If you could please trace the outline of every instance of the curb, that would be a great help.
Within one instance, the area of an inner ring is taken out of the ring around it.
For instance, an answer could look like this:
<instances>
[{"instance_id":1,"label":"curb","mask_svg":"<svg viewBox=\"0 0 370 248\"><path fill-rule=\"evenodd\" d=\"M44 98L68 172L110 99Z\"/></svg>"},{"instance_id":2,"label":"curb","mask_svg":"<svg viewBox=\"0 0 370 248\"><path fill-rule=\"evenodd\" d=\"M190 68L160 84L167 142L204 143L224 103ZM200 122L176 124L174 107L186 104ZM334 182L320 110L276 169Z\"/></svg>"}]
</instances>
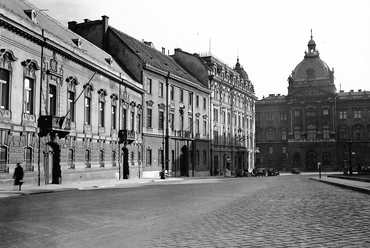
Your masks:
<instances>
[{"instance_id":1,"label":"curb","mask_svg":"<svg viewBox=\"0 0 370 248\"><path fill-rule=\"evenodd\" d=\"M363 193L368 194L370 194L370 190L368 189L363 188L350 185L339 183L323 180L315 178L310 178L308 179L312 180L329 184L339 187L349 189Z\"/></svg>"}]
</instances>

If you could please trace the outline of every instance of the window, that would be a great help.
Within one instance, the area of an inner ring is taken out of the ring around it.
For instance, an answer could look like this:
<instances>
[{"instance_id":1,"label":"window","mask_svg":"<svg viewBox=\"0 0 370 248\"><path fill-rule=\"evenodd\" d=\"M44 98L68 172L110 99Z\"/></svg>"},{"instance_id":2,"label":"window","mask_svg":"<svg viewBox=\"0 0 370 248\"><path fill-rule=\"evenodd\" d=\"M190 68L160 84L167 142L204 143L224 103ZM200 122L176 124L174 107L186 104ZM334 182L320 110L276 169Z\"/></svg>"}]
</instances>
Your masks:
<instances>
[{"instance_id":1,"label":"window","mask_svg":"<svg viewBox=\"0 0 370 248\"><path fill-rule=\"evenodd\" d=\"M114 149L111 154L112 158L112 166L115 167L116 165L116 152Z\"/></svg>"},{"instance_id":2,"label":"window","mask_svg":"<svg viewBox=\"0 0 370 248\"><path fill-rule=\"evenodd\" d=\"M188 95L189 99L189 105L192 106L193 104L193 93L189 92L189 97Z\"/></svg>"},{"instance_id":3,"label":"window","mask_svg":"<svg viewBox=\"0 0 370 248\"><path fill-rule=\"evenodd\" d=\"M170 121L169 119L170 123L170 129L173 130L174 130L175 116L175 114L174 113L170 113Z\"/></svg>"},{"instance_id":4,"label":"window","mask_svg":"<svg viewBox=\"0 0 370 248\"><path fill-rule=\"evenodd\" d=\"M148 94L152 94L152 79L148 78L147 79L147 92Z\"/></svg>"},{"instance_id":5,"label":"window","mask_svg":"<svg viewBox=\"0 0 370 248\"><path fill-rule=\"evenodd\" d=\"M199 150L196 150L195 155L195 162L199 164L200 160L199 154Z\"/></svg>"},{"instance_id":6,"label":"window","mask_svg":"<svg viewBox=\"0 0 370 248\"><path fill-rule=\"evenodd\" d=\"M269 147L269 154L273 154L273 147Z\"/></svg>"},{"instance_id":7,"label":"window","mask_svg":"<svg viewBox=\"0 0 370 248\"><path fill-rule=\"evenodd\" d=\"M141 114L139 113L138 112L137 117L136 128L137 126L136 131L136 132L141 133Z\"/></svg>"},{"instance_id":8,"label":"window","mask_svg":"<svg viewBox=\"0 0 370 248\"><path fill-rule=\"evenodd\" d=\"M200 134L199 119L196 119L195 126L195 131L198 136Z\"/></svg>"},{"instance_id":9,"label":"window","mask_svg":"<svg viewBox=\"0 0 370 248\"><path fill-rule=\"evenodd\" d=\"M111 127L112 129L116 129L116 118L117 120L116 115L117 117L116 110L116 106L112 104L111 109Z\"/></svg>"},{"instance_id":10,"label":"window","mask_svg":"<svg viewBox=\"0 0 370 248\"><path fill-rule=\"evenodd\" d=\"M147 123L146 127L148 128L152 128L152 110L151 108L147 108Z\"/></svg>"},{"instance_id":11,"label":"window","mask_svg":"<svg viewBox=\"0 0 370 248\"><path fill-rule=\"evenodd\" d=\"M206 164L207 162L207 152L205 149L203 152L203 164Z\"/></svg>"},{"instance_id":12,"label":"window","mask_svg":"<svg viewBox=\"0 0 370 248\"><path fill-rule=\"evenodd\" d=\"M122 108L122 122L121 126L122 124L122 129L124 130L128 129L126 128L127 126L127 110L126 108Z\"/></svg>"},{"instance_id":13,"label":"window","mask_svg":"<svg viewBox=\"0 0 370 248\"><path fill-rule=\"evenodd\" d=\"M299 110L295 110L294 112L294 116L298 117L299 115L300 117L300 111Z\"/></svg>"},{"instance_id":14,"label":"window","mask_svg":"<svg viewBox=\"0 0 370 248\"><path fill-rule=\"evenodd\" d=\"M300 139L301 137L300 138L301 133L299 125L298 127L297 125L294 129L294 139Z\"/></svg>"},{"instance_id":15,"label":"window","mask_svg":"<svg viewBox=\"0 0 370 248\"><path fill-rule=\"evenodd\" d=\"M323 126L323 139L329 139L330 138L330 134L329 127L330 126L327 125Z\"/></svg>"},{"instance_id":16,"label":"window","mask_svg":"<svg viewBox=\"0 0 370 248\"><path fill-rule=\"evenodd\" d=\"M0 173L2 172L6 172L7 170L8 158L7 153L8 155L7 151L7 147L3 146L1 146L0 149Z\"/></svg>"},{"instance_id":17,"label":"window","mask_svg":"<svg viewBox=\"0 0 370 248\"><path fill-rule=\"evenodd\" d=\"M287 114L285 113L280 113L280 121L286 121L287 119Z\"/></svg>"},{"instance_id":18,"label":"window","mask_svg":"<svg viewBox=\"0 0 370 248\"><path fill-rule=\"evenodd\" d=\"M164 154L162 149L159 149L158 152L158 165L162 165L164 160L163 156Z\"/></svg>"},{"instance_id":19,"label":"window","mask_svg":"<svg viewBox=\"0 0 370 248\"><path fill-rule=\"evenodd\" d=\"M343 140L347 140L348 138L348 126L344 125L341 125L340 128L340 139Z\"/></svg>"},{"instance_id":20,"label":"window","mask_svg":"<svg viewBox=\"0 0 370 248\"><path fill-rule=\"evenodd\" d=\"M362 125L358 124L356 124L353 128L353 134L354 140L361 140L362 138L362 129L363 129Z\"/></svg>"},{"instance_id":21,"label":"window","mask_svg":"<svg viewBox=\"0 0 370 248\"><path fill-rule=\"evenodd\" d=\"M183 103L184 101L183 102L184 98L184 93L182 89L180 91L180 102Z\"/></svg>"},{"instance_id":22,"label":"window","mask_svg":"<svg viewBox=\"0 0 370 248\"><path fill-rule=\"evenodd\" d=\"M281 131L281 140L286 141L287 139L287 132L285 127L283 127Z\"/></svg>"},{"instance_id":23,"label":"window","mask_svg":"<svg viewBox=\"0 0 370 248\"><path fill-rule=\"evenodd\" d=\"M146 165L152 165L152 150L147 148L146 151Z\"/></svg>"},{"instance_id":24,"label":"window","mask_svg":"<svg viewBox=\"0 0 370 248\"><path fill-rule=\"evenodd\" d=\"M308 127L307 132L307 139L316 139L316 126L312 124L311 123Z\"/></svg>"},{"instance_id":25,"label":"window","mask_svg":"<svg viewBox=\"0 0 370 248\"><path fill-rule=\"evenodd\" d=\"M99 102L99 127L104 127L105 123L105 102L101 100Z\"/></svg>"},{"instance_id":26,"label":"window","mask_svg":"<svg viewBox=\"0 0 370 248\"><path fill-rule=\"evenodd\" d=\"M159 117L158 122L158 128L160 129L164 129L164 111L161 109L160 108L158 115L158 119Z\"/></svg>"},{"instance_id":27,"label":"window","mask_svg":"<svg viewBox=\"0 0 370 248\"><path fill-rule=\"evenodd\" d=\"M257 123L261 122L261 113L256 113L256 121Z\"/></svg>"},{"instance_id":28,"label":"window","mask_svg":"<svg viewBox=\"0 0 370 248\"><path fill-rule=\"evenodd\" d=\"M330 165L330 154L326 152L323 154L323 165Z\"/></svg>"},{"instance_id":29,"label":"window","mask_svg":"<svg viewBox=\"0 0 370 248\"><path fill-rule=\"evenodd\" d=\"M182 115L180 115L180 127L179 125L180 130L183 130L184 128L184 116Z\"/></svg>"},{"instance_id":30,"label":"window","mask_svg":"<svg viewBox=\"0 0 370 248\"><path fill-rule=\"evenodd\" d=\"M10 96L9 87L9 79L10 81L9 74L10 74L9 71L5 70L0 68L0 98L1 96L0 103L0 108L2 109L9 110L9 94Z\"/></svg>"},{"instance_id":31,"label":"window","mask_svg":"<svg viewBox=\"0 0 370 248\"><path fill-rule=\"evenodd\" d=\"M104 150L100 150L99 153L99 161L100 167L104 167Z\"/></svg>"},{"instance_id":32,"label":"window","mask_svg":"<svg viewBox=\"0 0 370 248\"><path fill-rule=\"evenodd\" d=\"M193 117L191 116L190 115L188 120L189 120L188 126L189 124L189 128L188 128L191 133L193 133Z\"/></svg>"},{"instance_id":33,"label":"window","mask_svg":"<svg viewBox=\"0 0 370 248\"><path fill-rule=\"evenodd\" d=\"M361 119L361 110L357 109L355 109L354 112L354 118L357 119Z\"/></svg>"},{"instance_id":34,"label":"window","mask_svg":"<svg viewBox=\"0 0 370 248\"><path fill-rule=\"evenodd\" d=\"M214 144L216 144L217 146L218 142L218 131L214 131L213 135L214 139Z\"/></svg>"},{"instance_id":35,"label":"window","mask_svg":"<svg viewBox=\"0 0 370 248\"><path fill-rule=\"evenodd\" d=\"M199 97L200 96L196 95L196 107L199 108Z\"/></svg>"},{"instance_id":36,"label":"window","mask_svg":"<svg viewBox=\"0 0 370 248\"><path fill-rule=\"evenodd\" d=\"M174 88L172 85L170 88L170 100L174 100Z\"/></svg>"},{"instance_id":37,"label":"window","mask_svg":"<svg viewBox=\"0 0 370 248\"><path fill-rule=\"evenodd\" d=\"M91 98L86 96L85 99L85 123L86 125L90 125L91 123Z\"/></svg>"},{"instance_id":38,"label":"window","mask_svg":"<svg viewBox=\"0 0 370 248\"><path fill-rule=\"evenodd\" d=\"M270 122L274 121L274 114L272 113L266 113L266 121Z\"/></svg>"},{"instance_id":39,"label":"window","mask_svg":"<svg viewBox=\"0 0 370 248\"><path fill-rule=\"evenodd\" d=\"M24 148L24 154L25 170L27 171L31 171L33 170L32 165L32 148L28 147Z\"/></svg>"},{"instance_id":40,"label":"window","mask_svg":"<svg viewBox=\"0 0 370 248\"><path fill-rule=\"evenodd\" d=\"M214 108L213 112L214 116L213 117L213 121L216 121L217 123L218 119L218 109L216 108Z\"/></svg>"},{"instance_id":41,"label":"window","mask_svg":"<svg viewBox=\"0 0 370 248\"><path fill-rule=\"evenodd\" d=\"M328 109L324 109L323 111L323 115L329 115L329 110Z\"/></svg>"},{"instance_id":42,"label":"window","mask_svg":"<svg viewBox=\"0 0 370 248\"><path fill-rule=\"evenodd\" d=\"M300 153L296 153L298 152L294 153L294 165L300 165L301 163Z\"/></svg>"},{"instance_id":43,"label":"window","mask_svg":"<svg viewBox=\"0 0 370 248\"><path fill-rule=\"evenodd\" d=\"M340 111L339 114L339 119L347 119L346 111Z\"/></svg>"},{"instance_id":44,"label":"window","mask_svg":"<svg viewBox=\"0 0 370 248\"><path fill-rule=\"evenodd\" d=\"M25 78L24 81L24 99L25 109L25 113L30 114L34 114L34 79L29 78Z\"/></svg>"},{"instance_id":45,"label":"window","mask_svg":"<svg viewBox=\"0 0 370 248\"><path fill-rule=\"evenodd\" d=\"M130 118L131 130L134 131L135 129L135 112L134 111L130 111Z\"/></svg>"},{"instance_id":46,"label":"window","mask_svg":"<svg viewBox=\"0 0 370 248\"><path fill-rule=\"evenodd\" d=\"M207 103L206 98L203 98L203 109L207 109Z\"/></svg>"},{"instance_id":47,"label":"window","mask_svg":"<svg viewBox=\"0 0 370 248\"><path fill-rule=\"evenodd\" d=\"M164 95L164 90L163 83L161 82L159 82L159 87L158 91L159 89L158 95L159 97L163 97Z\"/></svg>"},{"instance_id":48,"label":"window","mask_svg":"<svg viewBox=\"0 0 370 248\"><path fill-rule=\"evenodd\" d=\"M49 114L55 116L57 112L57 89L56 85L50 84L49 85L49 103L48 101L49 108L48 110Z\"/></svg>"},{"instance_id":49,"label":"window","mask_svg":"<svg viewBox=\"0 0 370 248\"><path fill-rule=\"evenodd\" d=\"M222 123L224 123L224 125L226 121L225 112L223 111L221 112L222 118Z\"/></svg>"},{"instance_id":50,"label":"window","mask_svg":"<svg viewBox=\"0 0 370 248\"><path fill-rule=\"evenodd\" d=\"M171 164L174 165L175 165L175 150L171 150Z\"/></svg>"},{"instance_id":51,"label":"window","mask_svg":"<svg viewBox=\"0 0 370 248\"><path fill-rule=\"evenodd\" d=\"M203 135L206 136L207 134L207 121L205 120L203 120Z\"/></svg>"},{"instance_id":52,"label":"window","mask_svg":"<svg viewBox=\"0 0 370 248\"><path fill-rule=\"evenodd\" d=\"M68 116L71 122L75 122L75 92L71 91L68 91L67 95L68 100L67 105L67 111L69 111Z\"/></svg>"},{"instance_id":53,"label":"window","mask_svg":"<svg viewBox=\"0 0 370 248\"><path fill-rule=\"evenodd\" d=\"M85 164L87 168L91 168L91 162L90 164L91 159L90 150L86 149L88 150L85 150Z\"/></svg>"},{"instance_id":54,"label":"window","mask_svg":"<svg viewBox=\"0 0 370 248\"><path fill-rule=\"evenodd\" d=\"M68 156L67 160L68 168L73 169L75 169L74 158L74 151L73 149L69 149L68 152Z\"/></svg>"},{"instance_id":55,"label":"window","mask_svg":"<svg viewBox=\"0 0 370 248\"><path fill-rule=\"evenodd\" d=\"M274 135L274 131L273 127L268 127L267 132L267 141L274 141L275 139Z\"/></svg>"},{"instance_id":56,"label":"window","mask_svg":"<svg viewBox=\"0 0 370 248\"><path fill-rule=\"evenodd\" d=\"M286 154L286 147L282 147L282 154Z\"/></svg>"}]
</instances>

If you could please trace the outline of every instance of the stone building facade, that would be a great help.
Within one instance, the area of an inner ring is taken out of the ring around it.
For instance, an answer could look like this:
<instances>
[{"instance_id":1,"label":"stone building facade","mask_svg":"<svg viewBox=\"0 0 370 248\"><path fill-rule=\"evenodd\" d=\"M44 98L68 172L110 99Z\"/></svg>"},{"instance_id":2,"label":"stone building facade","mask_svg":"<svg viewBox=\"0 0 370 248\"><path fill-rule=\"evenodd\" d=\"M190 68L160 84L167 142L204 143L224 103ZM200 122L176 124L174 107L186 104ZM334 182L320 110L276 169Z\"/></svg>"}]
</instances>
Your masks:
<instances>
[{"instance_id":1,"label":"stone building facade","mask_svg":"<svg viewBox=\"0 0 370 248\"><path fill-rule=\"evenodd\" d=\"M209 148L209 137L210 133L209 124L210 120L209 113L209 96L211 91L208 87L208 81L202 82L189 73L170 56L166 54L163 47L161 52L155 48L152 42L140 41L108 25L109 18L103 15L101 20L86 20L82 23L69 22L69 28L73 31L84 37L113 56L125 67L132 77L143 85L145 90L143 101L143 116L142 131L143 137L142 148L143 154L139 158L142 162L143 177L153 178L159 176L164 171L173 176L192 176L209 175Z\"/></svg>"},{"instance_id":2,"label":"stone building facade","mask_svg":"<svg viewBox=\"0 0 370 248\"><path fill-rule=\"evenodd\" d=\"M55 184L115 177L116 171L124 176L125 167L120 159L119 129L122 122L119 113L122 105L127 105L137 115L140 111L137 106L142 103L143 87L124 72L113 57L63 26L26 1L5 1L0 8L0 71L1 93L0 122L0 186L12 184L12 174L17 163L22 161L25 172L25 184L32 185ZM134 169L131 174L140 176Z\"/></svg>"},{"instance_id":3,"label":"stone building facade","mask_svg":"<svg viewBox=\"0 0 370 248\"><path fill-rule=\"evenodd\" d=\"M272 94L256 102L256 142L259 149L256 161L257 168L271 168L288 171L292 169L297 169L303 171L317 171L317 163L321 162L323 170L341 170L355 164L370 165L369 134L369 92L360 90L356 92L352 91L348 92L341 91L337 92L334 82L334 69L330 69L325 62L320 59L316 44L311 35L304 58L292 72L288 79L288 92L287 96ZM352 149L351 154L348 149Z\"/></svg>"}]
</instances>

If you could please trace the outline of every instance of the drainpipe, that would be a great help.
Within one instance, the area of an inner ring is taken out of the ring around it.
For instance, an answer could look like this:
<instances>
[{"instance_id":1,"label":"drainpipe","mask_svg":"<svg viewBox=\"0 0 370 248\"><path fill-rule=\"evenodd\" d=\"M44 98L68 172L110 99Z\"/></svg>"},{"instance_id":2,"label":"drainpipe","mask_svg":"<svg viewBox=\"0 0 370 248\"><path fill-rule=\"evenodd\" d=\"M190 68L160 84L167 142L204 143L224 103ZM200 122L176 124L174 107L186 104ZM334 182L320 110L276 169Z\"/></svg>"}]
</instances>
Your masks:
<instances>
[{"instance_id":1,"label":"drainpipe","mask_svg":"<svg viewBox=\"0 0 370 248\"><path fill-rule=\"evenodd\" d=\"M120 129L121 125L121 86L123 82L123 80L121 77L122 83L120 81L119 88L118 105L118 109L119 111L118 116L119 114L118 130ZM121 180L121 154L120 150L121 150L120 146L120 142L118 142L118 166L119 180Z\"/></svg>"},{"instance_id":2,"label":"drainpipe","mask_svg":"<svg viewBox=\"0 0 370 248\"><path fill-rule=\"evenodd\" d=\"M165 145L165 169L169 170L169 118L169 81L170 73L169 71L166 77L166 111L167 115L166 124L166 128Z\"/></svg>"}]
</instances>

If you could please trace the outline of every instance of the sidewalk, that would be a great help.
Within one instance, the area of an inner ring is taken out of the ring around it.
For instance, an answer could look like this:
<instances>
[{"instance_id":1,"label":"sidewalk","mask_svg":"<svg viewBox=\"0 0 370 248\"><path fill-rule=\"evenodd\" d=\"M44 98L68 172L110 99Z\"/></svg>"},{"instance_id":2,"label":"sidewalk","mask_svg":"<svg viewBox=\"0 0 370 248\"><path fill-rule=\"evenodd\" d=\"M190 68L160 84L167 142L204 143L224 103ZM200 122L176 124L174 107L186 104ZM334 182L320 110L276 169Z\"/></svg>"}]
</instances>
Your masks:
<instances>
[{"instance_id":1,"label":"sidewalk","mask_svg":"<svg viewBox=\"0 0 370 248\"><path fill-rule=\"evenodd\" d=\"M350 178L350 179L343 177L337 177L322 175L321 180L318 176L318 175L314 177L310 177L311 180L313 180L330 184L340 187L350 189L356 191L362 192L363 193L370 194L370 182L365 180L357 180L354 178Z\"/></svg>"},{"instance_id":2,"label":"sidewalk","mask_svg":"<svg viewBox=\"0 0 370 248\"><path fill-rule=\"evenodd\" d=\"M51 184L39 186L24 186L20 192L15 186L14 189L0 189L0 198L5 197L17 196L24 195L37 194L57 192L65 191L82 190L88 190L100 188L118 187L118 186L122 187L127 186L127 187L138 186L138 185L152 182L166 182L179 180L183 180L183 178L171 178L161 179L156 178L152 179L136 179L110 180L106 180L86 182L79 183L63 184Z\"/></svg>"}]
</instances>

